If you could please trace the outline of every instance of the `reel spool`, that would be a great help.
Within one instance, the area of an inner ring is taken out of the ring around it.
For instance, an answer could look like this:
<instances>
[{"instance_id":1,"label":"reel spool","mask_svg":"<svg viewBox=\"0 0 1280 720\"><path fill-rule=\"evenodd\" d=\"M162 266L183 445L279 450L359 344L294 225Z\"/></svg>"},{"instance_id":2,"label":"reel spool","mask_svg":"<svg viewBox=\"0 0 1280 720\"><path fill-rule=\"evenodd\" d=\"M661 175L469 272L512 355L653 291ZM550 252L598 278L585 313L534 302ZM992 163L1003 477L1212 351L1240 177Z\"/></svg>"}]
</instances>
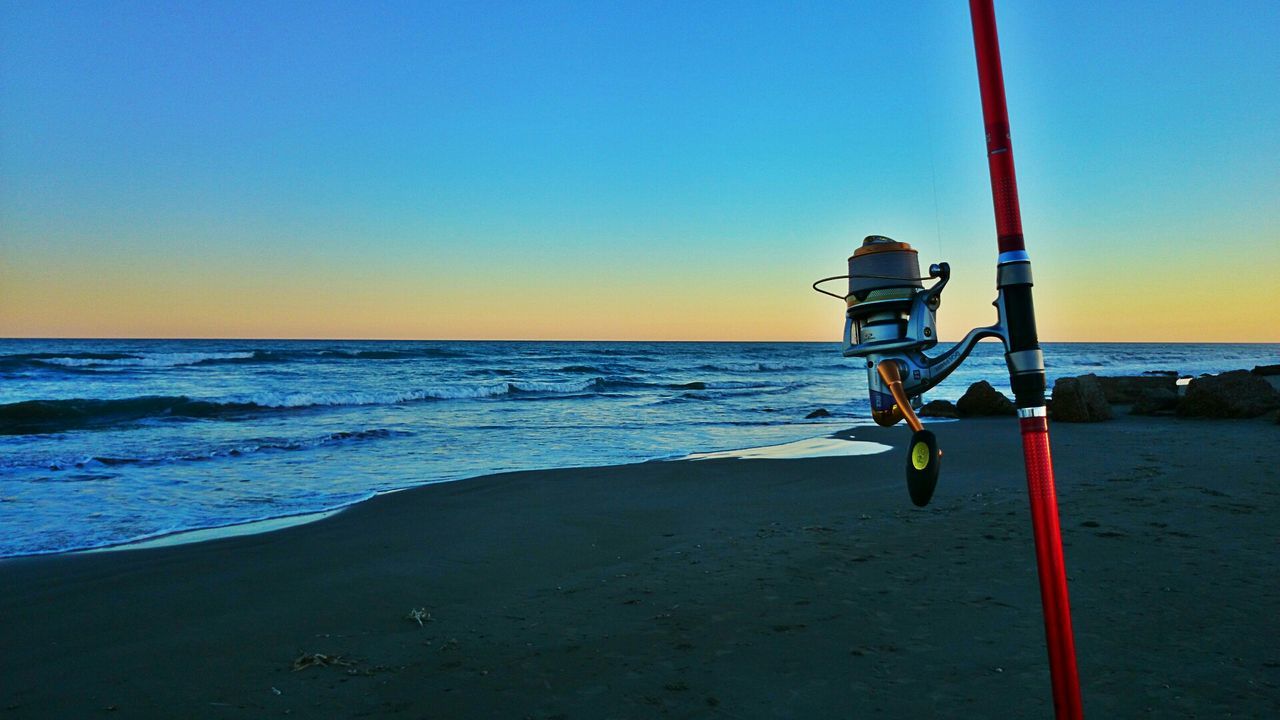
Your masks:
<instances>
[{"instance_id":1,"label":"reel spool","mask_svg":"<svg viewBox=\"0 0 1280 720\"><path fill-rule=\"evenodd\" d=\"M849 259L848 292L845 298L846 305L845 356L868 356L890 350L907 348L924 349L937 344L931 322L918 339L909 336L912 308L916 296L923 291L917 252L908 243L895 241L885 236L873 235L865 238L862 244ZM892 426L904 418L910 403L897 403L880 381L875 365L868 363L868 376L873 419L881 426Z\"/></svg>"},{"instance_id":2,"label":"reel spool","mask_svg":"<svg viewBox=\"0 0 1280 720\"><path fill-rule=\"evenodd\" d=\"M845 297L848 317L859 347L868 350L878 345L893 344L905 337L912 298L922 290L917 251L909 245L884 236L868 236L849 259L848 293Z\"/></svg>"}]
</instances>

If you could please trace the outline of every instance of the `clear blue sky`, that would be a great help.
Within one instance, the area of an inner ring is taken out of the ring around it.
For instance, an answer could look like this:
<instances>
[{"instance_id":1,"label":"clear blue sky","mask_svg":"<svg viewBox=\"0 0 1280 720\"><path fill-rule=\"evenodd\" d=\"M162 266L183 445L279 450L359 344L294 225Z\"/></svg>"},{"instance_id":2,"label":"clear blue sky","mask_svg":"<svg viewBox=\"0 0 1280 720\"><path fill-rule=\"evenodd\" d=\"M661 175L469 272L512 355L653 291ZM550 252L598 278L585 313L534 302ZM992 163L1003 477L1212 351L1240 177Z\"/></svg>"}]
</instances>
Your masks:
<instances>
[{"instance_id":1,"label":"clear blue sky","mask_svg":"<svg viewBox=\"0 0 1280 720\"><path fill-rule=\"evenodd\" d=\"M995 247L967 3L262 3L77 3L8 1L0 10L0 335L731 338L828 339L837 334L841 307L808 291L808 280L838 272L862 234L885 233L952 261L957 276L943 310L944 336L989 320ZM1251 306L1280 303L1280 2L996 3L1028 244L1036 263L1043 333L1047 339L1280 339L1280 324L1212 310L1219 288Z\"/></svg>"}]
</instances>

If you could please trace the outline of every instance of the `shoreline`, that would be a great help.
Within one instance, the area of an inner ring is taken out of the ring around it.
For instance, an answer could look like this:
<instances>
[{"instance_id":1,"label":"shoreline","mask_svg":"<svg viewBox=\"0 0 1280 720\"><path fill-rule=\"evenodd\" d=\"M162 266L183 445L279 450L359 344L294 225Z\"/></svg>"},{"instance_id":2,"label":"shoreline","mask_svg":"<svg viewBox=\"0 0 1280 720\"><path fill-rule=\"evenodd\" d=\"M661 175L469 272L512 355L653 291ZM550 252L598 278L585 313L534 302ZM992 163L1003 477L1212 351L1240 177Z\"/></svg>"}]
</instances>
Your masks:
<instances>
[{"instance_id":1,"label":"shoreline","mask_svg":"<svg viewBox=\"0 0 1280 720\"><path fill-rule=\"evenodd\" d=\"M947 462L933 505L912 509L901 476L903 428L858 428L853 437L894 447L875 455L747 462L704 460L508 473L418 487L374 498L320 521L265 533L125 552L29 556L0 563L0 616L6 619L0 702L6 717L79 717L110 710L122 717L258 717L283 714L407 717L773 717L969 715L1049 715L1048 677L1016 422L1007 418L956 421L938 429ZM1280 454L1270 422L1124 417L1106 424L1053 426L1061 512L1086 710L1101 717L1264 716L1280 710L1280 597L1275 586ZM414 608L430 614L422 625L408 617Z\"/></svg>"},{"instance_id":2,"label":"shoreline","mask_svg":"<svg viewBox=\"0 0 1280 720\"><path fill-rule=\"evenodd\" d=\"M850 391L844 359L808 349L783 346L725 357L705 357L705 352L660 359L661 349L602 347L578 350L551 346L530 357L496 358L457 348L421 347L409 352L377 347L229 348L222 346L125 345L116 348L51 345L39 353L5 355L33 384L12 386L4 441L8 482L0 499L0 515L8 529L0 555L14 557L128 546L158 537L333 509L390 489L466 478L517 468L550 468L662 459L813 437L856 423L868 400ZM540 402L418 402L417 397L449 379L466 367L464 387L492 374L527 383L530 396L512 393L510 399ZM71 426L118 427L119 433L22 434L23 422L39 425L45 415ZM1133 352L1103 348L1075 351L1067 365L1087 370L1106 357L1130 368ZM118 370L111 362L150 368L128 381L129 389L99 400L95 387ZM314 369L336 362L362 381L337 393L318 383ZM209 388L186 387L192 397L166 395L165 378L188 376ZM567 411L574 438L545 420L552 408ZM422 383L378 372L389 368L423 370ZM1222 362L1248 357L1264 364L1260 349L1225 353ZM591 392L565 394L561 385L582 383L590 375ZM1175 357L1189 363L1188 354L1170 350L1149 361ZM625 416L634 403L645 421L629 423ZM216 425L189 427L186 412ZM277 387L273 375L288 369L291 382ZM641 369L657 363L659 369L647 381Z\"/></svg>"},{"instance_id":3,"label":"shoreline","mask_svg":"<svg viewBox=\"0 0 1280 720\"><path fill-rule=\"evenodd\" d=\"M409 491L429 485L470 481L502 473L484 473L472 476L428 481L403 487L372 492L368 497L337 507L255 519L223 525L177 529L103 545L75 548L0 557L0 564L11 560L72 554L112 552L190 544L231 537L264 533L318 521L347 510L380 496ZM869 418L865 424L857 424L819 436L809 437L785 443L654 457L633 462L596 466L566 466L517 472L551 472L589 467L618 467L624 465L718 458L763 459L793 457L817 457L835 454L864 454L887 451L888 445L877 448L849 448L842 452L829 445L812 441L842 439L861 427L871 427Z\"/></svg>"},{"instance_id":4,"label":"shoreline","mask_svg":"<svg viewBox=\"0 0 1280 720\"><path fill-rule=\"evenodd\" d=\"M150 537L127 541L123 543L63 552L72 553L91 553L114 552L183 545L227 538L266 533L319 521L338 514L358 503L329 510L253 520L229 525L178 530ZM15 556L4 560L33 556ZM44 555L62 554L56 551Z\"/></svg>"}]
</instances>

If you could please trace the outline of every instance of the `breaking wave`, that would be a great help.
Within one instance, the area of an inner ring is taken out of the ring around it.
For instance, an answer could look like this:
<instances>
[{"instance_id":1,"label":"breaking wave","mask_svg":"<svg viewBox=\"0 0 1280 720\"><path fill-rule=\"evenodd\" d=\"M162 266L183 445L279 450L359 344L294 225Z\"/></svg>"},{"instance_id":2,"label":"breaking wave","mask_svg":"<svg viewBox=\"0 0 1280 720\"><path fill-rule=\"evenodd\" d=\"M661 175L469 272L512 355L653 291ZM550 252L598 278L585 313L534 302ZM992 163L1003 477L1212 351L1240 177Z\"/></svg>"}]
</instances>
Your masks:
<instances>
[{"instance_id":1,"label":"breaking wave","mask_svg":"<svg viewBox=\"0 0 1280 720\"><path fill-rule=\"evenodd\" d=\"M434 347L409 350L318 350L295 351L285 350L245 350L218 352L129 353L125 352L100 353L92 352L40 353L0 355L0 371L29 370L34 369L75 371L153 369L192 366L242 365L273 363L358 360L405 360L429 358L468 358L468 353Z\"/></svg>"},{"instance_id":2,"label":"breaking wave","mask_svg":"<svg viewBox=\"0 0 1280 720\"><path fill-rule=\"evenodd\" d=\"M260 413L323 407L386 405L433 400L479 399L522 394L577 394L607 390L614 386L602 378L560 382L517 381L428 386L420 389L398 392L328 392L261 393L218 400L201 399L184 396L150 396L116 399L78 399L32 400L0 405L0 435L38 434L109 426L152 419L178 418L193 419L230 418Z\"/></svg>"},{"instance_id":3,"label":"breaking wave","mask_svg":"<svg viewBox=\"0 0 1280 720\"><path fill-rule=\"evenodd\" d=\"M184 396L149 396L107 400L99 399L35 400L0 405L0 434L7 435L48 433L81 428L105 426L157 417L205 418L248 413L261 408L253 403L231 403L192 399Z\"/></svg>"},{"instance_id":4,"label":"breaking wave","mask_svg":"<svg viewBox=\"0 0 1280 720\"><path fill-rule=\"evenodd\" d=\"M712 372L733 372L738 373L763 372L805 371L813 369L807 366L801 365L771 362L746 362L744 363L716 363L699 365L697 369Z\"/></svg>"},{"instance_id":5,"label":"breaking wave","mask_svg":"<svg viewBox=\"0 0 1280 720\"><path fill-rule=\"evenodd\" d=\"M299 451L329 446L412 435L408 432L381 428L354 431L340 431L308 439L294 440L275 438L257 439L207 450L156 456L131 457L125 456L92 456L69 460L61 459L41 461L30 466L44 468L51 471L79 470L126 465L160 465L176 462L195 462L240 457L257 453L276 451L286 452ZM5 465L9 467L22 467L22 465Z\"/></svg>"},{"instance_id":6,"label":"breaking wave","mask_svg":"<svg viewBox=\"0 0 1280 720\"><path fill-rule=\"evenodd\" d=\"M32 400L0 405L0 435L42 434L117 425L155 419L227 419L263 413L326 407L390 405L420 401L552 396L566 399L595 396L617 391L661 388L684 391L718 390L729 395L768 393L780 389L767 384L743 382L692 382L677 384L657 384L623 378L615 379L596 377L566 381L495 381L434 385L412 390L398 391L264 392L213 400L180 396L147 396L117 399L66 399Z\"/></svg>"},{"instance_id":7,"label":"breaking wave","mask_svg":"<svg viewBox=\"0 0 1280 720\"><path fill-rule=\"evenodd\" d=\"M171 367L197 364L213 360L231 360L251 358L253 354L248 352L226 352L222 353L156 353L144 355L79 353L71 355L31 358L35 362L72 368L95 367Z\"/></svg>"}]
</instances>

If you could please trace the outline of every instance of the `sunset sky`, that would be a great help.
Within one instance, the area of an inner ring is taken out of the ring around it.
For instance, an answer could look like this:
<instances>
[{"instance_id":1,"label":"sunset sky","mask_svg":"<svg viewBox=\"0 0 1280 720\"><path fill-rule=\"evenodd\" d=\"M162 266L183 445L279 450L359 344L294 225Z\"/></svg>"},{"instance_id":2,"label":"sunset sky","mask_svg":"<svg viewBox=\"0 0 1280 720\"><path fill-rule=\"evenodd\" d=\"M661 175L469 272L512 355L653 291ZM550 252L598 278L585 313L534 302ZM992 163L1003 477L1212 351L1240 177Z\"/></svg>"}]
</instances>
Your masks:
<instances>
[{"instance_id":1,"label":"sunset sky","mask_svg":"<svg viewBox=\"0 0 1280 720\"><path fill-rule=\"evenodd\" d=\"M939 315L944 339L993 320L995 240L967 2L836 3L472 2L428 3L106 3L6 2L0 5L0 336L836 340L843 305L809 290L812 279L845 272L845 259L866 234L884 234L916 245L923 261L949 260L954 272ZM1221 3L1004 1L997 8L1027 244L1035 262L1041 337L1050 341L1280 341L1280 2Z\"/></svg>"}]
</instances>

